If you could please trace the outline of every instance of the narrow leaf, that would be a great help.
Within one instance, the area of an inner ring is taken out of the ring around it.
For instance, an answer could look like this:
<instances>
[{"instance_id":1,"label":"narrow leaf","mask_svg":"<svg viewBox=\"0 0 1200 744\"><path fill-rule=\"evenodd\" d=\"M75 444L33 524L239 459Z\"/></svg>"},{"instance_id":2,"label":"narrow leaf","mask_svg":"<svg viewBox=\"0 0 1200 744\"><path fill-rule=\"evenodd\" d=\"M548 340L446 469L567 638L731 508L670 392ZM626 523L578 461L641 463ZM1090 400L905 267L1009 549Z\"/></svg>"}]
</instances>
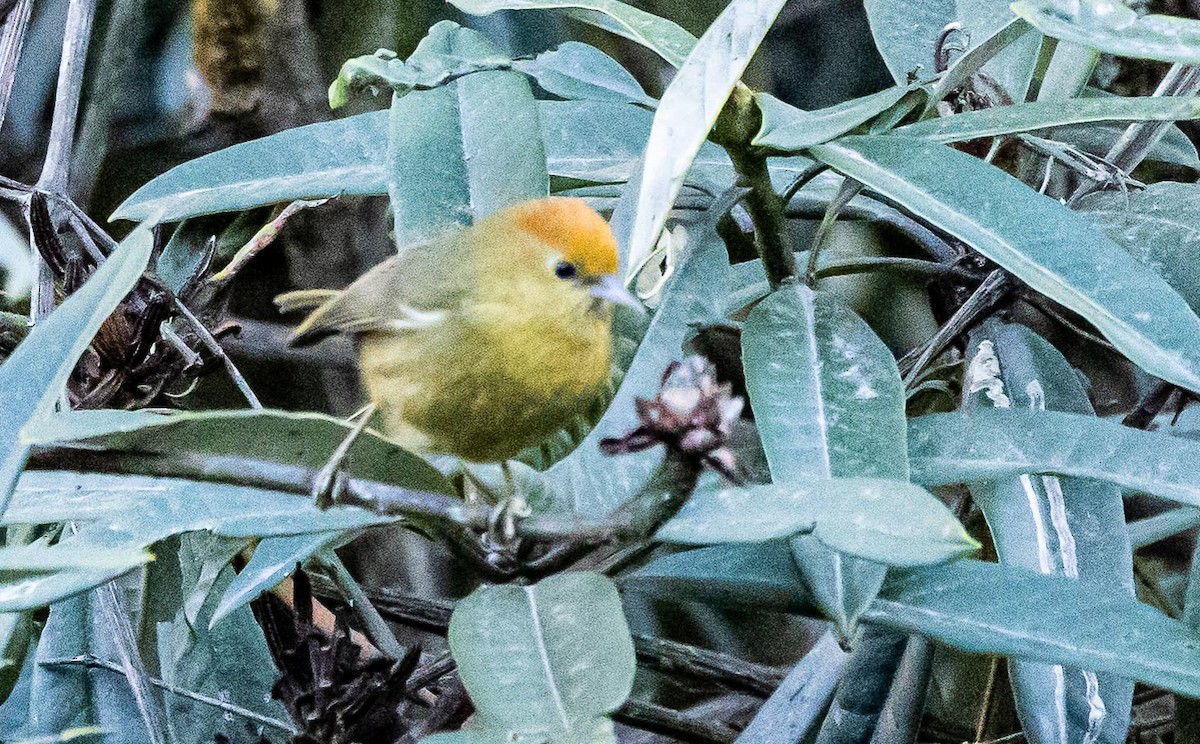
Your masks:
<instances>
[{"instance_id":1,"label":"narrow leaf","mask_svg":"<svg viewBox=\"0 0 1200 744\"><path fill-rule=\"evenodd\" d=\"M342 540L347 533L339 531L262 539L257 545L251 558L237 575L231 579L209 621L210 629L240 608L244 607L259 596L277 585L294 572L298 563L302 563L313 555Z\"/></svg>"},{"instance_id":2,"label":"narrow leaf","mask_svg":"<svg viewBox=\"0 0 1200 744\"><path fill-rule=\"evenodd\" d=\"M632 688L635 666L634 647L616 589L606 577L590 573L564 573L530 586L484 586L457 604L450 622L449 641L460 674L478 712L482 727L522 734L566 734L564 741L575 741L571 734L596 727L596 720L613 712L624 702Z\"/></svg>"},{"instance_id":3,"label":"narrow leaf","mask_svg":"<svg viewBox=\"0 0 1200 744\"><path fill-rule=\"evenodd\" d=\"M1096 193L1080 201L1079 210L1136 259L1153 270L1181 295L1195 311L1200 311L1200 274L1193 270L1200 260L1200 188L1193 184L1162 182L1148 186L1145 190L1129 193Z\"/></svg>"},{"instance_id":4,"label":"narrow leaf","mask_svg":"<svg viewBox=\"0 0 1200 744\"><path fill-rule=\"evenodd\" d=\"M133 287L147 265L153 245L151 226L147 224L134 230L83 285L45 320L35 327L0 366L0 390L4 390L8 402L0 412L0 515L4 510L30 449L30 432L39 419L51 411L77 361L90 344L100 325Z\"/></svg>"},{"instance_id":5,"label":"narrow leaf","mask_svg":"<svg viewBox=\"0 0 1200 744\"><path fill-rule=\"evenodd\" d=\"M625 203L613 218L624 249L624 269L627 283L632 281L647 259L660 234L686 174L734 87L787 0L733 0L710 26L683 63L663 95L647 142L632 214L624 210Z\"/></svg>"},{"instance_id":6,"label":"narrow leaf","mask_svg":"<svg viewBox=\"0 0 1200 744\"><path fill-rule=\"evenodd\" d=\"M1200 118L1200 102L1193 98L1155 97L1107 98L1086 98L1061 101L1043 101L990 108L926 120L894 129L892 134L917 137L936 142L946 143L1082 123L1105 121L1171 121Z\"/></svg>"},{"instance_id":7,"label":"narrow leaf","mask_svg":"<svg viewBox=\"0 0 1200 744\"><path fill-rule=\"evenodd\" d=\"M1138 430L1096 417L1050 411L995 410L977 412L968 417L958 413L932 414L911 420L909 430L913 480L926 486L943 485L1017 476L1024 473L1048 473L1107 481L1133 491L1147 493L1191 506L1200 506L1200 481L1193 464L1200 461L1200 443L1162 433Z\"/></svg>"},{"instance_id":8,"label":"narrow leaf","mask_svg":"<svg viewBox=\"0 0 1200 744\"><path fill-rule=\"evenodd\" d=\"M1089 47L1117 56L1189 64L1200 64L1200 21L1175 16L1157 15L1138 16L1135 10L1115 0L1019 0L1012 5L1012 10L1048 36Z\"/></svg>"},{"instance_id":9,"label":"narrow leaf","mask_svg":"<svg viewBox=\"0 0 1200 744\"><path fill-rule=\"evenodd\" d=\"M911 87L895 86L873 94L815 111L804 111L783 102L767 93L759 93L757 97L763 116L762 127L753 140L753 144L781 152L793 152L834 139L863 124L893 106L910 91Z\"/></svg>"},{"instance_id":10,"label":"narrow leaf","mask_svg":"<svg viewBox=\"0 0 1200 744\"><path fill-rule=\"evenodd\" d=\"M1102 482L1050 476L1025 475L970 484L971 494L986 517L1001 562L1042 573L1094 581L1133 594L1133 567L1121 489ZM1095 415L1078 375L1054 347L1025 327L989 319L970 334L965 412L970 414L1005 407L1031 411L1060 410L1087 416ZM1038 742L1065 744L1094 740L1098 737L1119 741L1128 729L1133 690L1132 682L1123 677L1018 660L1010 664L1010 678L1024 732Z\"/></svg>"},{"instance_id":11,"label":"narrow leaf","mask_svg":"<svg viewBox=\"0 0 1200 744\"><path fill-rule=\"evenodd\" d=\"M530 61L517 61L515 68L535 78L540 87L553 94L567 99L608 101L618 103L635 103L652 108L657 106L657 101L646 94L632 74L611 57L595 47L577 42L566 42L554 50L543 53Z\"/></svg>"},{"instance_id":12,"label":"narrow leaf","mask_svg":"<svg viewBox=\"0 0 1200 744\"><path fill-rule=\"evenodd\" d=\"M923 489L906 482L865 478L837 478L808 481L801 485L767 485L720 489L696 490L675 517L660 529L655 539L694 545L760 541L790 536L802 530L811 532L826 545L845 553L884 564L913 566L937 563L970 552L978 547L951 513L938 499Z\"/></svg>"},{"instance_id":13,"label":"narrow leaf","mask_svg":"<svg viewBox=\"0 0 1200 744\"><path fill-rule=\"evenodd\" d=\"M671 21L614 0L448 0L460 10L473 15L486 15L502 10L543 9L561 9L570 17L596 26L636 42L655 52L673 66L680 67L697 42L694 36Z\"/></svg>"},{"instance_id":14,"label":"narrow leaf","mask_svg":"<svg viewBox=\"0 0 1200 744\"><path fill-rule=\"evenodd\" d=\"M923 635L971 653L990 653L1122 675L1200 698L1200 646L1186 626L1108 585L1044 575L1014 567L965 559L923 568L893 570L879 595L862 614L862 621ZM760 609L811 613L796 565L776 559L776 543L705 548L658 558L622 581L622 589L680 601L697 601L738 608L751 603Z\"/></svg>"},{"instance_id":15,"label":"narrow leaf","mask_svg":"<svg viewBox=\"0 0 1200 744\"><path fill-rule=\"evenodd\" d=\"M1034 289L1083 315L1121 351L1150 373L1191 390L1200 390L1200 319L1167 284L1089 226L1087 220L1053 200L1039 194L997 168L946 146L896 137L849 137L811 149L816 157L892 199L960 239L1017 276Z\"/></svg>"},{"instance_id":16,"label":"narrow leaf","mask_svg":"<svg viewBox=\"0 0 1200 744\"><path fill-rule=\"evenodd\" d=\"M390 114L388 157L388 191L394 216L395 240L401 247L419 242L447 228L473 222L514 203L549 194L544 147L540 139L536 105L527 81L522 74L506 70L473 74L441 87L394 97ZM447 53L470 58L496 54L496 49L477 32L461 29L443 40Z\"/></svg>"}]
</instances>

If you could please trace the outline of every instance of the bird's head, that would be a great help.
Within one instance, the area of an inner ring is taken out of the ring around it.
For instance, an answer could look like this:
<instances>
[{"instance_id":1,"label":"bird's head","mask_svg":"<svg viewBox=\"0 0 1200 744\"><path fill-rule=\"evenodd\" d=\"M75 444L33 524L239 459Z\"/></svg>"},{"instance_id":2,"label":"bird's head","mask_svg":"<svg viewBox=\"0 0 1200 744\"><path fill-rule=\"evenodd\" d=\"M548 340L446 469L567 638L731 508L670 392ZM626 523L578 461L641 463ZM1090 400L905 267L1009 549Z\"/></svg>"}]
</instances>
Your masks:
<instances>
[{"instance_id":1,"label":"bird's head","mask_svg":"<svg viewBox=\"0 0 1200 744\"><path fill-rule=\"evenodd\" d=\"M594 298L609 303L623 304L641 311L643 306L626 290L618 272L618 246L608 223L582 199L569 197L547 197L513 207L516 226L552 248L554 253L546 268L559 280L571 282L584 289Z\"/></svg>"}]
</instances>

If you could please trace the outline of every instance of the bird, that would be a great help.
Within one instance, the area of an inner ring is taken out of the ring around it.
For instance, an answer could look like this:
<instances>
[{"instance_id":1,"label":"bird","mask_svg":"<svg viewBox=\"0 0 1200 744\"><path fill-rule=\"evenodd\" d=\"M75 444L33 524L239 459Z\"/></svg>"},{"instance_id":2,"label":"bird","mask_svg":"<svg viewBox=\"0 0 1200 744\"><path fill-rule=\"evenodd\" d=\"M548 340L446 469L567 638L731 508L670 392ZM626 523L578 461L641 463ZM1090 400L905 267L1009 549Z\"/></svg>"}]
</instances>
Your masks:
<instances>
[{"instance_id":1,"label":"bird","mask_svg":"<svg viewBox=\"0 0 1200 744\"><path fill-rule=\"evenodd\" d=\"M289 337L292 345L308 345L339 331L357 336L360 373L369 398L381 414L385 436L417 453L453 455L475 463L504 462L568 424L606 390L610 381L612 305L621 304L645 312L618 276L618 246L608 222L581 198L552 196L514 204L465 227L452 229L421 243L405 246L342 290L299 290L275 298L281 312L311 310Z\"/></svg>"}]
</instances>

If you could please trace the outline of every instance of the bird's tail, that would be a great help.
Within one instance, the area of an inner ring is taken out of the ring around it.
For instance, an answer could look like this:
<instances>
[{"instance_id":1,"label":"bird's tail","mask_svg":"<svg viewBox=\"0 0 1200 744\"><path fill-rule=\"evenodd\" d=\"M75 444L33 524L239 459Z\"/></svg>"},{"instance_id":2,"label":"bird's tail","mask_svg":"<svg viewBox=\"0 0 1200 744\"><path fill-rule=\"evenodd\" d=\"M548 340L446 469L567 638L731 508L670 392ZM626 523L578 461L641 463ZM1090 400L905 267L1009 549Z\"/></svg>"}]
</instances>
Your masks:
<instances>
[{"instance_id":1,"label":"bird's tail","mask_svg":"<svg viewBox=\"0 0 1200 744\"><path fill-rule=\"evenodd\" d=\"M312 343L336 332L336 329L319 325L318 321L323 314L321 310L340 294L337 290L326 289L308 289L289 292L277 296L274 301L281 314L302 311L314 311L294 330L289 339L291 345L304 345Z\"/></svg>"}]
</instances>

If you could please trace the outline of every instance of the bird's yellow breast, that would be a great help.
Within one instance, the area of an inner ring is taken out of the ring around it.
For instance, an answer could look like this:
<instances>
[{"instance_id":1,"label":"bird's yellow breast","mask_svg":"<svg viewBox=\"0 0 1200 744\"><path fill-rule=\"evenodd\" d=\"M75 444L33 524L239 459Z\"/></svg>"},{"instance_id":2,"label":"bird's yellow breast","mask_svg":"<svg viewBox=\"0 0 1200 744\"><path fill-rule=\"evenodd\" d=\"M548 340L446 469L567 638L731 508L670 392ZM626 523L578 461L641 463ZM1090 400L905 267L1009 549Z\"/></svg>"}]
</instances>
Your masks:
<instances>
[{"instance_id":1,"label":"bird's yellow breast","mask_svg":"<svg viewBox=\"0 0 1200 744\"><path fill-rule=\"evenodd\" d=\"M389 434L406 446L422 451L452 454L477 462L506 460L564 426L606 388L610 372L610 326L607 314L590 311L587 298L565 293L566 286L549 284L543 287L515 286L495 296L479 296L432 328L402 333L370 333L362 336L360 365L369 395L382 411Z\"/></svg>"}]
</instances>

